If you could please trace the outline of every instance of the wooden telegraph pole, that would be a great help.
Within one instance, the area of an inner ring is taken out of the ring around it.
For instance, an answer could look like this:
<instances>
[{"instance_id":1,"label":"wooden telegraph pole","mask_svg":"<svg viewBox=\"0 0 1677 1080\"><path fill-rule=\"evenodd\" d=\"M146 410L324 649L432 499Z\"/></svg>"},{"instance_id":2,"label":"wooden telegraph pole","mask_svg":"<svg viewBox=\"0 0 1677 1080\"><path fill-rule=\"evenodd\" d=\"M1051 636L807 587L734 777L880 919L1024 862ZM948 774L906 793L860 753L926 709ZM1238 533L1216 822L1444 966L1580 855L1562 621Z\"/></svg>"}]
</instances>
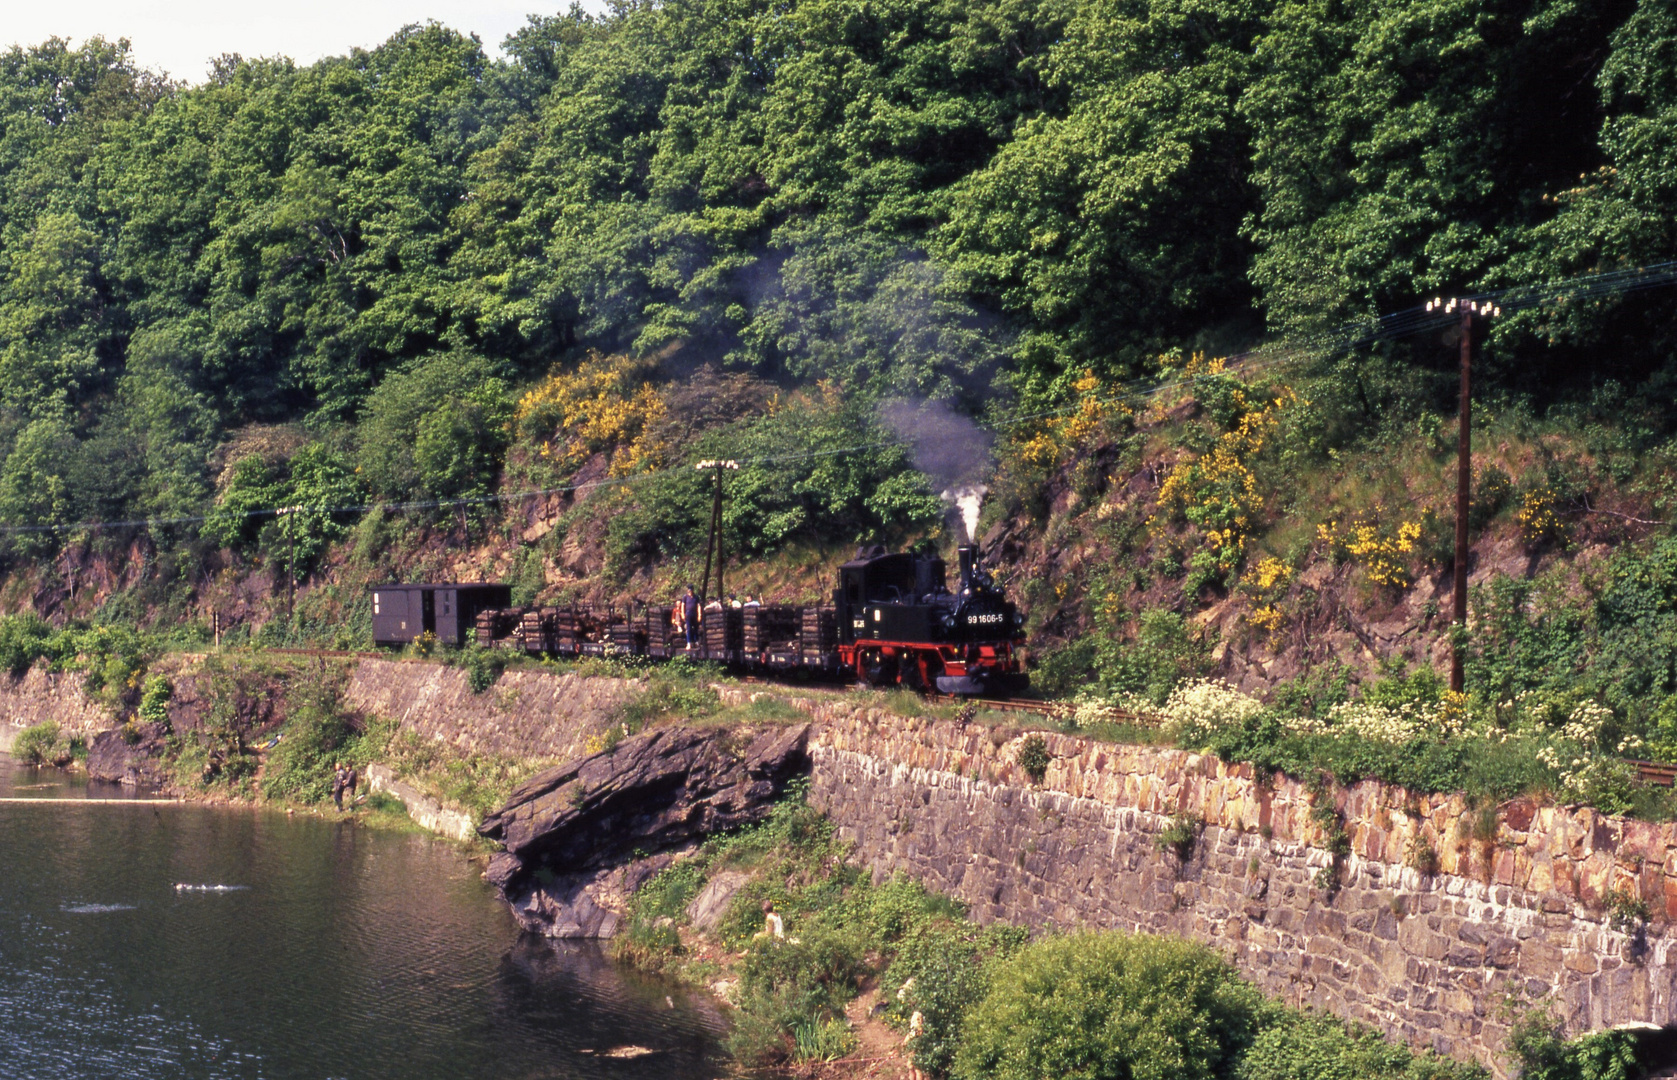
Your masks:
<instances>
[{"instance_id":1,"label":"wooden telegraph pole","mask_svg":"<svg viewBox=\"0 0 1677 1080\"><path fill-rule=\"evenodd\" d=\"M1459 313L1459 360L1460 372L1457 483L1453 585L1451 690L1462 694L1465 684L1463 647L1465 643L1468 600L1469 521L1471 502L1472 460L1471 437L1471 389L1470 378L1473 320L1475 315L1487 318L1500 314L1500 308L1488 302L1466 301L1456 298L1446 303L1437 298L1426 305L1428 311L1440 309Z\"/></svg>"},{"instance_id":2,"label":"wooden telegraph pole","mask_svg":"<svg viewBox=\"0 0 1677 1080\"><path fill-rule=\"evenodd\" d=\"M294 617L294 601L296 581L295 568L296 526L291 526L286 530L289 538L287 608L288 621ZM279 508L276 512L276 516L280 518L296 514L302 510L301 506Z\"/></svg>"},{"instance_id":3,"label":"wooden telegraph pole","mask_svg":"<svg viewBox=\"0 0 1677 1080\"><path fill-rule=\"evenodd\" d=\"M704 573L698 590L701 606L706 602L712 563L714 554L716 568L717 600L722 600L725 596L723 581L723 568L724 556L721 513L722 506L724 470L737 470L739 466L735 460L706 460L698 463L695 467L698 471L713 470L715 476L712 515L707 537L707 548Z\"/></svg>"}]
</instances>

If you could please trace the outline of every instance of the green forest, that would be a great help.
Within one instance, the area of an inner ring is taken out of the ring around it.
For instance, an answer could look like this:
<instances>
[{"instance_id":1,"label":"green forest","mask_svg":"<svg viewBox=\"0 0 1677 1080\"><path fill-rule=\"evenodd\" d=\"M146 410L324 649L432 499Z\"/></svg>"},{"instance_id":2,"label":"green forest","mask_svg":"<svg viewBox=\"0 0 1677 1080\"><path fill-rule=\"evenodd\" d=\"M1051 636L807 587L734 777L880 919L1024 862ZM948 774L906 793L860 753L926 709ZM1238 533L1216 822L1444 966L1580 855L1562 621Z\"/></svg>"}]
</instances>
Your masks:
<instances>
[{"instance_id":1,"label":"green forest","mask_svg":"<svg viewBox=\"0 0 1677 1080\"><path fill-rule=\"evenodd\" d=\"M534 18L491 60L485 44L436 24L403 28L378 48L301 67L281 58L219 57L206 83L187 87L135 67L122 41L49 42L0 56L0 519L11 559L43 555L68 537L20 527L198 516L215 500L230 438L252 425L294 425L320 448L297 464L300 482L348 502L454 497L483 489L500 464L506 415L521 384L593 352L665 357L667 374L711 366L791 389L828 381L857 399L937 399L968 413L1064 406L1085 373L1120 381L1158 373L1161 354L1231 351L1412 305L1435 293L1540 281L1677 257L1677 9L1667 0L1346 0L1019 0L980 4L957 0L674 0ZM1486 351L1484 387L1546 407L1620 386L1618 414L1652 440L1669 428L1674 329L1670 296L1658 291L1504 320ZM1446 407L1450 357L1431 343L1395 342L1355 359L1362 395L1405 394ZM156 544L194 542L193 528L152 525Z\"/></svg>"}]
</instances>

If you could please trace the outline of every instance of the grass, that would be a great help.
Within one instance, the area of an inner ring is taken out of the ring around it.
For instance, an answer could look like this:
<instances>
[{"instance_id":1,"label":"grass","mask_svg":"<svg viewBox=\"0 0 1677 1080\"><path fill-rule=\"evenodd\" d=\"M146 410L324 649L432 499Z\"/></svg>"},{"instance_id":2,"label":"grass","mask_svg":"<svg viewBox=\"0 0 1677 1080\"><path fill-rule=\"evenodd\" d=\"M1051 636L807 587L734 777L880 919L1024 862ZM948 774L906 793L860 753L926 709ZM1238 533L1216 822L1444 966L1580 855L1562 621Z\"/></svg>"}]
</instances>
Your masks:
<instances>
[{"instance_id":1,"label":"grass","mask_svg":"<svg viewBox=\"0 0 1677 1080\"><path fill-rule=\"evenodd\" d=\"M856 1036L845 1019L844 1007L868 982L879 987L884 1021L906 1034L910 1014L920 1011L925 1029L910 1047L916 1065L931 1076L961 1075L961 1049L975 1037L968 1023L1014 959L1032 950L1026 930L999 924L979 927L967 920L963 905L901 876L878 882L851 861L849 848L837 840L830 824L794 791L759 825L708 839L698 850L653 876L631 897L629 923L610 946L619 961L704 984L723 978L737 980L737 1006L727 1047L744 1073L773 1075L804 1062L826 1061L854 1052ZM1263 1080L1282 1080L1301 1056L1317 1061L1324 1075L1358 1072L1438 1080L1483 1080L1484 1071L1392 1044L1365 1028L1268 1002L1254 1014L1259 1031L1233 1040L1254 1057L1228 1073ZM726 870L749 874L714 931L703 937L688 927L685 909L707 882ZM765 900L785 919L785 940L763 936ZM1030 1002L1011 1035L1030 1040L1040 1010ZM1200 947L1176 943L1200 965L1223 963Z\"/></svg>"}]
</instances>

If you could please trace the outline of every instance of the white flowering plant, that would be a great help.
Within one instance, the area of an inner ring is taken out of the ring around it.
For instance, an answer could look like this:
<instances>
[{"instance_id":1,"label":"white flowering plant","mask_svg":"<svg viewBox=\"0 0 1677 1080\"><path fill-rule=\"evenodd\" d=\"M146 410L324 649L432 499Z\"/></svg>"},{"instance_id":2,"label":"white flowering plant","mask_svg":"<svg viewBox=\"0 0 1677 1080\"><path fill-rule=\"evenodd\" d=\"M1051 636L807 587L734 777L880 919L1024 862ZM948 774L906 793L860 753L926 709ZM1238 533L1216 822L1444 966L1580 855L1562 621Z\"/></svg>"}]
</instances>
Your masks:
<instances>
[{"instance_id":1,"label":"white flowering plant","mask_svg":"<svg viewBox=\"0 0 1677 1080\"><path fill-rule=\"evenodd\" d=\"M1369 775L1420 790L1471 790L1502 797L1533 789L1548 789L1567 801L1588 803L1613 814L1629 811L1638 774L1625 759L1646 751L1640 737L1620 734L1613 711L1587 696L1529 693L1492 705L1441 689L1406 700L1387 694L1336 704L1317 717L1283 713L1217 679L1194 679L1179 684L1158 709L1139 699L1082 699L1068 717L1069 724L1087 730L1135 713L1149 713L1164 736L1183 748L1213 751L1228 760L1251 762L1263 768L1304 776L1324 770L1346 781Z\"/></svg>"}]
</instances>

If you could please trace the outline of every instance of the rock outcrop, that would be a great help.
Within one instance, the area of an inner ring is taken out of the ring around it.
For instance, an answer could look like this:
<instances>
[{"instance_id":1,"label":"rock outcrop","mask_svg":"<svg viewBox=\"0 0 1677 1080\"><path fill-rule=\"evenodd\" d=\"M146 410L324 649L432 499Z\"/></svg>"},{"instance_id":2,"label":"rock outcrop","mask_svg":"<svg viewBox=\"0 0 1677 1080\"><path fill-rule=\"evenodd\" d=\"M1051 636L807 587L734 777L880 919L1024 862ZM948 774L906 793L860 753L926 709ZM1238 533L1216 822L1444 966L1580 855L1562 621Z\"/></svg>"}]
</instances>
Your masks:
<instances>
[{"instance_id":1,"label":"rock outcrop","mask_svg":"<svg viewBox=\"0 0 1677 1080\"><path fill-rule=\"evenodd\" d=\"M137 786L161 786L165 781L161 759L164 750L167 731L162 724L141 723L128 730L116 729L103 731L94 736L89 746L87 769L91 779Z\"/></svg>"},{"instance_id":2,"label":"rock outcrop","mask_svg":"<svg viewBox=\"0 0 1677 1080\"><path fill-rule=\"evenodd\" d=\"M515 790L504 807L485 818L478 832L506 846L490 862L488 875L524 928L552 937L611 937L627 897L638 884L703 836L763 820L792 778L808 770L808 725L754 729L667 727L636 735L613 748L546 770Z\"/></svg>"}]
</instances>

